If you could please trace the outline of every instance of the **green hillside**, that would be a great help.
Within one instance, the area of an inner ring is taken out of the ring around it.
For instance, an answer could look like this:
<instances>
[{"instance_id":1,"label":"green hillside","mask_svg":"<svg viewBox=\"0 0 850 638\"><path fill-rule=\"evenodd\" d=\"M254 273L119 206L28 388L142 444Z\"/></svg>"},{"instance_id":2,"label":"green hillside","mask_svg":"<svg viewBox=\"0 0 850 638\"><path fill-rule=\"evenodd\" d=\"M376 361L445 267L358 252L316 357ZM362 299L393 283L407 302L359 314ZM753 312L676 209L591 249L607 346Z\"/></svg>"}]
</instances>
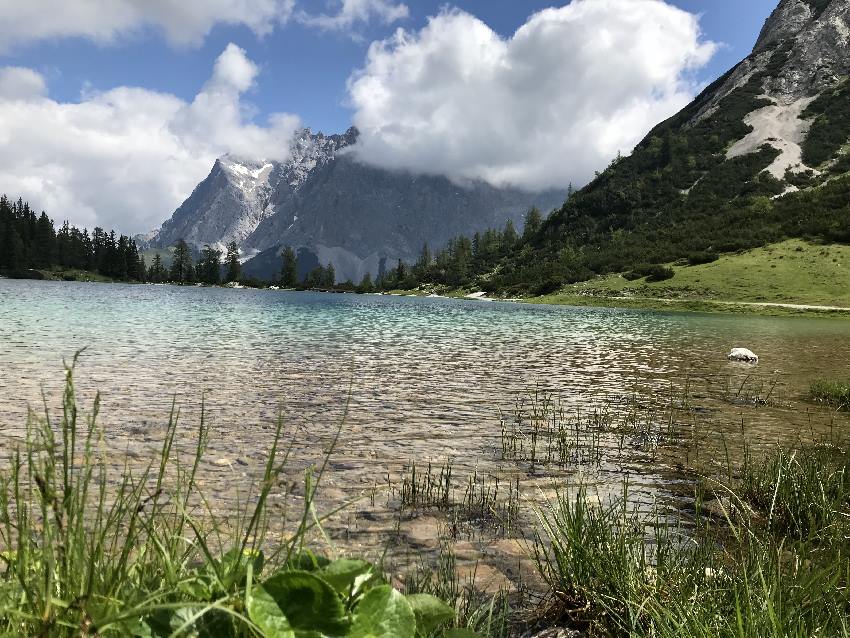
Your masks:
<instances>
[{"instance_id":1,"label":"green hillside","mask_svg":"<svg viewBox=\"0 0 850 638\"><path fill-rule=\"evenodd\" d=\"M537 299L552 303L567 303L661 307L668 305L659 300L676 301L670 307L701 309L702 302L729 302L850 307L850 246L817 244L799 240L789 240L735 254L724 255L712 263L695 265L669 264L676 274L666 281L629 280L628 273L612 274L568 286L562 292ZM711 309L716 304L707 304L703 309Z\"/></svg>"},{"instance_id":2,"label":"green hillside","mask_svg":"<svg viewBox=\"0 0 850 638\"><path fill-rule=\"evenodd\" d=\"M734 252L794 238L812 238L830 242L850 242L850 157L844 152L850 135L850 89L846 80L811 103L802 116L813 124L803 148L804 157L812 158L818 170L780 180L766 171L780 153L768 143L753 153L727 159L727 149L754 129L744 121L749 113L773 103L763 97L763 83L786 63L790 47L781 44L773 53L767 66L721 99L713 110L709 107L730 74L719 79L682 112L655 128L635 149L631 156L619 159L547 219L540 229L489 278L491 288L515 294L550 294L569 284L609 273L629 270L640 264L664 263L704 252Z\"/></svg>"}]
</instances>

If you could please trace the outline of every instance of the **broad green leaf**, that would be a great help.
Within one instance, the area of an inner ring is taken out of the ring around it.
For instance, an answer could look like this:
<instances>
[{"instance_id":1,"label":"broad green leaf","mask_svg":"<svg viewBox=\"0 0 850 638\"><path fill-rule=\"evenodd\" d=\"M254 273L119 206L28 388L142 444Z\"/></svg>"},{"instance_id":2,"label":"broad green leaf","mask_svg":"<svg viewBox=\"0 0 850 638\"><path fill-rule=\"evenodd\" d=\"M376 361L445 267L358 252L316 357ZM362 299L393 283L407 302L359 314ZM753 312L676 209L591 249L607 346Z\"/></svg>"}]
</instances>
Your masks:
<instances>
[{"instance_id":1,"label":"broad green leaf","mask_svg":"<svg viewBox=\"0 0 850 638\"><path fill-rule=\"evenodd\" d=\"M375 588L366 593L357 607L355 619L350 634L351 638L414 638L416 626L415 616L410 604L403 595L388 585L384 585Z\"/></svg>"},{"instance_id":2,"label":"broad green leaf","mask_svg":"<svg viewBox=\"0 0 850 638\"><path fill-rule=\"evenodd\" d=\"M207 602L213 599L213 591L215 588L215 576L199 576L191 580L180 583L178 587L180 591L186 595L191 602Z\"/></svg>"},{"instance_id":3,"label":"broad green leaf","mask_svg":"<svg viewBox=\"0 0 850 638\"><path fill-rule=\"evenodd\" d=\"M146 626L150 633L141 632L133 635L159 637L166 638L185 624L194 614L193 610L188 608L183 608L175 610L158 610L144 619L143 625ZM192 632L185 632L188 635ZM193 629L190 624L189 629Z\"/></svg>"},{"instance_id":4,"label":"broad green leaf","mask_svg":"<svg viewBox=\"0 0 850 638\"><path fill-rule=\"evenodd\" d=\"M454 610L438 598L428 594L414 594L406 597L414 612L416 620L416 626L417 634L423 636L428 636L440 626L454 619L455 615Z\"/></svg>"},{"instance_id":5,"label":"broad green leaf","mask_svg":"<svg viewBox=\"0 0 850 638\"><path fill-rule=\"evenodd\" d=\"M375 574L373 565L363 560L340 559L331 562L320 571L318 575L326 581L340 594L344 596L356 595L361 585L373 578Z\"/></svg>"},{"instance_id":6,"label":"broad green leaf","mask_svg":"<svg viewBox=\"0 0 850 638\"><path fill-rule=\"evenodd\" d=\"M290 558L286 565L289 569L306 571L311 572L318 570L327 566L330 562L326 557L319 556L308 550L304 550L296 556Z\"/></svg>"},{"instance_id":7,"label":"broad green leaf","mask_svg":"<svg viewBox=\"0 0 850 638\"><path fill-rule=\"evenodd\" d=\"M229 590L234 585L244 585L246 581L249 563L253 566L254 578L257 578L263 569L265 562L264 554L260 551L247 549L243 551L236 549L232 549L226 553L218 563L218 571L225 589Z\"/></svg>"},{"instance_id":8,"label":"broad green leaf","mask_svg":"<svg viewBox=\"0 0 850 638\"><path fill-rule=\"evenodd\" d=\"M444 638L483 638L481 635L475 632L468 629L460 628L448 629L444 634L443 633Z\"/></svg>"},{"instance_id":9,"label":"broad green leaf","mask_svg":"<svg viewBox=\"0 0 850 638\"><path fill-rule=\"evenodd\" d=\"M262 629L267 638L301 638L344 635L348 628L348 622L342 605L336 593L330 585L316 575L301 571L279 572L260 585L254 588L248 608L250 619Z\"/></svg>"}]
</instances>

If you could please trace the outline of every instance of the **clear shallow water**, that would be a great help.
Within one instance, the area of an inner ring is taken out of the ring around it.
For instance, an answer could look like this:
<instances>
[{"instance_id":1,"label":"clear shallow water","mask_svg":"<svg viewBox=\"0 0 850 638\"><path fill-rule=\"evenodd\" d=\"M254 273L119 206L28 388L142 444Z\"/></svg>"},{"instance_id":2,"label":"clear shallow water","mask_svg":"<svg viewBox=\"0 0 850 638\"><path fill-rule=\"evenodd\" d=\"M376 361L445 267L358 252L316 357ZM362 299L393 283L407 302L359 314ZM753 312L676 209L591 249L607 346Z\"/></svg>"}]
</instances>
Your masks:
<instances>
[{"instance_id":1,"label":"clear shallow water","mask_svg":"<svg viewBox=\"0 0 850 638\"><path fill-rule=\"evenodd\" d=\"M570 407L587 406L601 398L621 398L635 391L645 399L689 386L701 435L710 445L718 432L740 432L743 417L749 439L768 444L847 425L845 421L801 401L811 381L820 377L850 377L850 321L683 314L460 301L447 299L0 280L0 432L11 437L21 433L28 405L39 407L43 389L55 407L62 385L62 359L85 347L77 369L78 388L87 405L99 389L108 443L142 461L154 455L163 424L175 398L187 428L198 422L202 395L212 427L210 483L223 504L233 500L232 492L262 461L278 411L298 434L293 475L318 458L349 406L327 493L330 501L397 476L405 462L454 459L456 471L498 471L500 443L499 409L511 409L518 394L537 385L556 391ZM607 465L595 480L616 487L626 467L647 489L666 483L665 472L686 453L668 444L667 454L648 463L642 455ZM735 346L749 347L762 357L757 368L727 362L724 356ZM769 396L768 407L732 399L740 398Z\"/></svg>"}]
</instances>

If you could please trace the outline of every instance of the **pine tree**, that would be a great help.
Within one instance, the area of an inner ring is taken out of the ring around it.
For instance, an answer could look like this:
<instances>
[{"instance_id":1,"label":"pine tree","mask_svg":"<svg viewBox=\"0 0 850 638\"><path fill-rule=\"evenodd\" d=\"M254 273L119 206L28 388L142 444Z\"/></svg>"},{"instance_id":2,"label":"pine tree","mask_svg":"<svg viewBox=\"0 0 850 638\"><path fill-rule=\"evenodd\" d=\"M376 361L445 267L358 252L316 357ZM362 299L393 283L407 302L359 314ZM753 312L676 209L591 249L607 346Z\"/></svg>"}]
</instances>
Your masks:
<instances>
[{"instance_id":1,"label":"pine tree","mask_svg":"<svg viewBox=\"0 0 850 638\"><path fill-rule=\"evenodd\" d=\"M54 262L55 244L56 240L53 222L48 218L45 212L42 212L38 220L35 232L33 256L33 265L42 268L50 268Z\"/></svg>"},{"instance_id":2,"label":"pine tree","mask_svg":"<svg viewBox=\"0 0 850 638\"><path fill-rule=\"evenodd\" d=\"M286 246L282 253L282 265L280 283L282 287L288 288L292 288L298 285L297 262L297 257L292 247Z\"/></svg>"},{"instance_id":3,"label":"pine tree","mask_svg":"<svg viewBox=\"0 0 850 638\"><path fill-rule=\"evenodd\" d=\"M155 253L149 270L147 276L147 281L154 283L162 283L167 279L168 274L163 264L161 257L159 253Z\"/></svg>"},{"instance_id":4,"label":"pine tree","mask_svg":"<svg viewBox=\"0 0 850 638\"><path fill-rule=\"evenodd\" d=\"M220 269L221 251L213 248L209 245L205 245L201 253L200 259L197 265L196 274L198 279L203 283L210 285L219 285L221 274Z\"/></svg>"},{"instance_id":5,"label":"pine tree","mask_svg":"<svg viewBox=\"0 0 850 638\"><path fill-rule=\"evenodd\" d=\"M239 260L239 250L236 242L231 242L227 247L227 254L226 258L227 266L227 273L226 280L229 282L235 282L239 281L241 274L241 266Z\"/></svg>"},{"instance_id":6,"label":"pine tree","mask_svg":"<svg viewBox=\"0 0 850 638\"><path fill-rule=\"evenodd\" d=\"M357 287L357 292L362 293L372 292L374 289L373 283L371 278L371 274L367 272L363 277L360 283Z\"/></svg>"},{"instance_id":7,"label":"pine tree","mask_svg":"<svg viewBox=\"0 0 850 638\"><path fill-rule=\"evenodd\" d=\"M501 249L502 253L505 254L512 250L516 245L519 238L512 220L509 219L506 223L502 234L501 243L502 244Z\"/></svg>"},{"instance_id":8,"label":"pine tree","mask_svg":"<svg viewBox=\"0 0 850 638\"><path fill-rule=\"evenodd\" d=\"M532 207L528 212L525 219L525 224L523 234L523 239L527 240L538 232L542 224L542 217L540 212L536 207Z\"/></svg>"},{"instance_id":9,"label":"pine tree","mask_svg":"<svg viewBox=\"0 0 850 638\"><path fill-rule=\"evenodd\" d=\"M143 255L139 255L136 263L134 279L138 281L143 283L147 281L147 272L146 261Z\"/></svg>"},{"instance_id":10,"label":"pine tree","mask_svg":"<svg viewBox=\"0 0 850 638\"><path fill-rule=\"evenodd\" d=\"M190 283L194 277L191 253L187 243L181 238L175 246L169 276L170 280L175 283Z\"/></svg>"},{"instance_id":11,"label":"pine tree","mask_svg":"<svg viewBox=\"0 0 850 638\"><path fill-rule=\"evenodd\" d=\"M330 289L334 288L336 284L336 280L335 271L333 264L329 263L325 269L325 274L324 278L323 287Z\"/></svg>"}]
</instances>

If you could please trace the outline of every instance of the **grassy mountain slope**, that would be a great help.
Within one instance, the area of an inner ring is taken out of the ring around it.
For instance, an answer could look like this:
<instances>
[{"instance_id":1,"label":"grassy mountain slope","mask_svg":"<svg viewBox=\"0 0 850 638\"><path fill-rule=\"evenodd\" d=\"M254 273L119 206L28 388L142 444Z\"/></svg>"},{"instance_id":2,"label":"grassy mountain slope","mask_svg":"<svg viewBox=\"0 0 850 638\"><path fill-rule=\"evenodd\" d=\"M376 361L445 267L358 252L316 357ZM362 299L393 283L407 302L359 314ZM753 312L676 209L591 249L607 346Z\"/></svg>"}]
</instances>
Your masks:
<instances>
[{"instance_id":1,"label":"grassy mountain slope","mask_svg":"<svg viewBox=\"0 0 850 638\"><path fill-rule=\"evenodd\" d=\"M670 264L676 274L671 280L650 282L645 279L630 281L621 274L612 274L568 286L563 291L560 300L568 304L573 296L618 297L634 299L668 299L706 301L730 301L750 303L805 304L838 306L850 308L850 245L825 245L793 239L759 248L721 256L716 262L698 265ZM548 301L559 301L556 297Z\"/></svg>"},{"instance_id":2,"label":"grassy mountain slope","mask_svg":"<svg viewBox=\"0 0 850 638\"><path fill-rule=\"evenodd\" d=\"M792 238L808 238L831 242L850 242L850 83L839 77L830 88L817 94L800 115L809 131L800 145L805 166L791 166L781 180L767 170L781 154L780 145L770 138L750 153L731 157L728 149L755 130L748 119L767 107L786 108L790 100L769 94L769 88L795 63L798 44L793 37L761 49L709 87L688 107L650 132L629 157L619 158L546 220L540 230L480 281L483 288L510 294L550 294L567 285L605 274L627 271L639 264L668 263L705 251L726 253L762 246ZM811 20L815 21L830 3L817 3ZM829 10L839 8L837 0Z\"/></svg>"}]
</instances>

